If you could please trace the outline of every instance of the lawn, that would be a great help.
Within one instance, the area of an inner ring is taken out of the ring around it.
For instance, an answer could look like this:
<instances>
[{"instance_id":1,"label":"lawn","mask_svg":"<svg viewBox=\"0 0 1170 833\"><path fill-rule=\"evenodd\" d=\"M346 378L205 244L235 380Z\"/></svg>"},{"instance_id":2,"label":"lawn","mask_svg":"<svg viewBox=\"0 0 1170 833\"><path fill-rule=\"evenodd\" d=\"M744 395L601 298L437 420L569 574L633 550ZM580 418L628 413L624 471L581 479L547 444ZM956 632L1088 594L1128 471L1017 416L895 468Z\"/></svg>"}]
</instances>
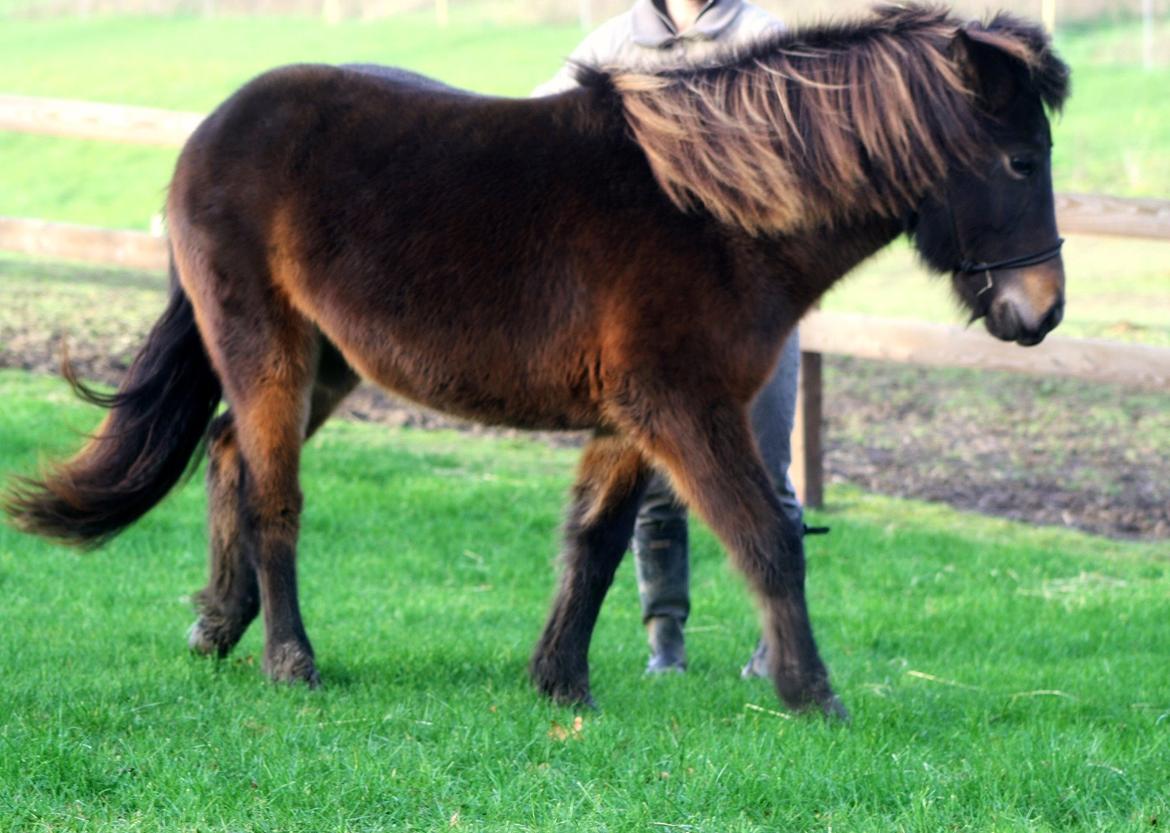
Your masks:
<instances>
[{"instance_id":1,"label":"lawn","mask_svg":"<svg viewBox=\"0 0 1170 833\"><path fill-rule=\"evenodd\" d=\"M426 14L399 16L388 20L327 25L309 18L126 18L6 20L0 30L0 92L63 97L199 111L209 110L250 77L274 65L305 61L386 63L405 66L481 92L521 96L552 74L582 34L573 26L492 25L456 16L450 27L440 30ZM1057 34L1057 44L1074 70L1074 95L1055 127L1057 187L1067 191L1095 191L1126 195L1167 196L1170 192L1170 109L1164 93L1170 86L1170 65L1144 71L1139 64L1140 29L1131 23L1071 29ZM145 228L158 209L175 151L0 133L0 214L67 220L114 227ZM1170 44L1169 26L1159 29L1159 43Z\"/></svg>"},{"instance_id":2,"label":"lawn","mask_svg":"<svg viewBox=\"0 0 1170 833\"><path fill-rule=\"evenodd\" d=\"M0 634L0 831L647 830L743 831L1142 830L1170 820L1170 698L1169 564L1164 549L962 515L934 506L835 489L814 521L831 523L834 533L811 546L809 587L821 646L854 721L846 726L784 716L767 684L736 676L756 631L744 591L706 530L696 532L690 672L647 680L631 569L623 565L594 641L592 678L601 709L579 713L544 703L527 684L523 668L550 599L557 522L575 453L523 442L340 424L328 426L306 455L301 597L326 685L319 691L272 686L259 675L260 633L251 631L232 658L219 664L186 655L183 634L192 617L188 595L202 584L204 555L202 489L191 483L104 551L82 556L0 529ZM6 474L71 445L97 416L71 399L60 381L0 372L0 466Z\"/></svg>"},{"instance_id":3,"label":"lawn","mask_svg":"<svg viewBox=\"0 0 1170 833\"><path fill-rule=\"evenodd\" d=\"M994 520L836 486L811 522L832 524L833 533L810 544L810 598L821 647L854 720L847 727L784 715L767 683L737 678L756 633L748 596L707 531L696 531L689 673L647 680L632 567L622 565L591 654L598 711L574 712L541 701L523 671L546 612L555 576L556 531L576 452L518 441L334 423L315 440L305 458L302 602L325 684L318 692L268 685L259 674L259 627L221 664L187 656L184 635L205 570L204 499L193 482L107 549L84 557L0 528L0 831L316 831L417 830L969 831L1148 830L1170 823L1169 561L1164 544L1140 545ZM493 27L457 21L441 32L425 17L327 27L314 20L101 19L86 21L4 21L0 29L0 91L206 110L253 73L296 59L403 64L477 90L521 95L549 74L581 34L574 28ZM1133 27L1061 32L1060 45L1076 70L1076 93L1056 130L1058 188L1153 196L1170 194L1170 71L1136 68ZM144 229L159 205L175 152L0 133L0 213ZM1169 245L1080 239L1069 242L1070 308L1062 332L1170 344ZM145 321L162 284L112 273L89 283L7 257L0 266L5 306L0 325L35 317L55 333L75 327L107 341ZM72 401L61 381L3 370L0 383L0 475L27 470L96 425L96 413ZM827 308L955 321L944 287L910 271L906 247L896 246L827 300ZM112 287L123 305L116 316L104 303Z\"/></svg>"},{"instance_id":4,"label":"lawn","mask_svg":"<svg viewBox=\"0 0 1170 833\"><path fill-rule=\"evenodd\" d=\"M313 19L102 18L87 20L6 20L0 30L0 91L206 111L251 76L271 66L296 61L370 61L407 66L461 86L492 93L523 95L553 72L581 34L575 27L495 26L456 17L449 29L438 29L429 15L406 15L391 20L327 26ZM1152 196L1170 196L1170 66L1144 71L1137 63L1139 31L1133 24L1075 28L1058 34L1058 44L1074 69L1074 96L1055 126L1057 188L1064 190ZM160 208L176 151L0 132L0 215L33 217L144 230ZM1069 306L1063 333L1170 345L1170 243L1079 237L1069 242L1065 258L1069 281ZM941 283L928 283L906 246L895 246L826 299L826 308L953 323L961 318ZM1160 42L1170 43L1170 30L1159 32Z\"/></svg>"},{"instance_id":5,"label":"lawn","mask_svg":"<svg viewBox=\"0 0 1170 833\"><path fill-rule=\"evenodd\" d=\"M457 23L442 31L430 16L406 16L387 21L323 25L319 20L292 18L108 18L93 20L5 20L0 28L0 92L59 97L207 112L248 79L273 66L298 62L369 62L401 65L485 92L523 95L555 71L580 34L572 27L495 27L478 23ZM145 229L161 206L177 150L0 133L0 215L36 217L106 226Z\"/></svg>"}]
</instances>

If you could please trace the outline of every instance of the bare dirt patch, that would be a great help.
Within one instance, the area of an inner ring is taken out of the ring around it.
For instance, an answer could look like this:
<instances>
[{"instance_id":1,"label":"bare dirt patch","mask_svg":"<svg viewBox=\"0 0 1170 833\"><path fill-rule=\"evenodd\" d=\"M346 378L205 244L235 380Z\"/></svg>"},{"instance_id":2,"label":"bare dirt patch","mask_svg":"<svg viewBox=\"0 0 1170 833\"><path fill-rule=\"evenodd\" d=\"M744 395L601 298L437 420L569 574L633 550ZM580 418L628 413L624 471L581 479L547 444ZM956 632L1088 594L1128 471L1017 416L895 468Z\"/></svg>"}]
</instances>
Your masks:
<instances>
[{"instance_id":1,"label":"bare dirt patch","mask_svg":"<svg viewBox=\"0 0 1170 833\"><path fill-rule=\"evenodd\" d=\"M849 483L880 493L945 502L959 508L1032 522L1073 527L1118 538L1170 539L1170 393L1002 374L915 368L835 357L826 357L826 465L829 481ZM0 259L0 366L56 373L65 345L82 376L115 385L164 302L163 282L156 277L124 272ZM340 409L344 418L421 429L443 428L515 436L524 432L489 429L434 413L366 386L355 392ZM561 445L581 444L581 435L541 433L536 438Z\"/></svg>"}]
</instances>

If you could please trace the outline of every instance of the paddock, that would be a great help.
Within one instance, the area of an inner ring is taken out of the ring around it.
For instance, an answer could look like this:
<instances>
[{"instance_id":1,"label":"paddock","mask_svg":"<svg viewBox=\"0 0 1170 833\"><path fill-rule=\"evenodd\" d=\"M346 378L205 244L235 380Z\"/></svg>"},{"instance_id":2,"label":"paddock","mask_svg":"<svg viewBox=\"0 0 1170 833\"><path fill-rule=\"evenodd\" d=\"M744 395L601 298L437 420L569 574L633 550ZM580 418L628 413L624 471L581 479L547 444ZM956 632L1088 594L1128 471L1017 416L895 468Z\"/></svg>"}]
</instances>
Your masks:
<instances>
[{"instance_id":1,"label":"paddock","mask_svg":"<svg viewBox=\"0 0 1170 833\"><path fill-rule=\"evenodd\" d=\"M518 438L391 429L358 421L329 426L306 455L305 606L329 684L317 693L269 686L257 677L260 643L252 633L228 662L200 663L179 652L193 592L204 570L203 502L198 489L186 488L107 552L82 559L0 529L0 579L6 590L1 701L11 705L0 736L11 753L0 756L0 826L13 828L418 829L891 829L1087 826L1124 829L1168 818L1165 778L1167 574L1163 539L1135 542L956 512L939 505L884 497L827 480L824 507L810 519L834 528L810 553L810 599L823 648L855 719L844 731L784 715L767 684L738 681L735 660L756 635L745 592L707 531L697 532L692 669L688 676L658 681L641 678L642 648L629 565L623 565L599 627L592 663L602 710L575 712L534 698L522 670L546 606L562 498L576 452ZM91 427L95 416L68 398L59 382L5 370L0 376L0 467L26 471L46 448L67 449L73 439L49 426ZM1113 382L1074 404L1117 395L1126 404L1092 426L1134 418L1127 452L1141 459L1164 448L1164 384L1143 388ZM141 272L77 270L69 294L99 308L110 295L158 292ZM986 413L961 395L966 372L1012 384L1029 378L944 368L974 438ZM24 258L2 258L1 287L23 286ZM826 403L844 366L816 340L826 366ZM842 430L828 408L829 474ZM61 334L50 298L33 299L47 314L50 342ZM1036 413L1060 420L1042 399L1064 384L1042 381ZM381 502L389 483L404 484L405 500ZM857 601L847 608L827 601L845 593ZM491 640L467 638L489 627ZM409 537L385 534L413 525Z\"/></svg>"}]
</instances>

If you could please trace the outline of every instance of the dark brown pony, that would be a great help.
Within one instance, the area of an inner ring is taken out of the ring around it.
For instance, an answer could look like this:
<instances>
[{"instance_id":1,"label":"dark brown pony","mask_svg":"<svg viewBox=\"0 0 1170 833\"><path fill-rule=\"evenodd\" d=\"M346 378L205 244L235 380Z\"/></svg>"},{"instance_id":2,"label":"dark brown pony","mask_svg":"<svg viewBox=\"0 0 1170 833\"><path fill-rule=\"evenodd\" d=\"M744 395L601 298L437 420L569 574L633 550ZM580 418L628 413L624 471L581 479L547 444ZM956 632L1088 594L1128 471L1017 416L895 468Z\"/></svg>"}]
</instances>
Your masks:
<instances>
[{"instance_id":1,"label":"dark brown pony","mask_svg":"<svg viewBox=\"0 0 1170 833\"><path fill-rule=\"evenodd\" d=\"M195 132L180 157L168 198L174 282L170 303L116 394L98 399L111 408L95 439L72 459L10 494L9 510L27 530L81 545L101 544L148 511L178 481L203 438L209 445L210 576L189 641L197 652L224 656L260 610L266 626L264 669L275 680L318 682L298 604L295 559L301 503L297 472L302 445L362 377L430 406L484 422L543 429L591 429L565 525L564 576L530 668L538 689L563 702L589 701L587 651L599 608L625 549L649 467L659 467L719 535L760 599L776 687L788 706L842 713L815 645L804 598L805 571L749 432L744 413L798 319L837 279L905 231L930 268L951 275L959 299L1000 339L1036 344L1063 315L1063 275L1051 196L1049 110L1066 97L1067 72L1039 28L1002 15L983 25L955 20L939 9L882 9L865 21L785 33L710 68L653 75L581 69L582 88L536 101L479 97L401 73L299 65L261 75L224 103ZM230 409L214 417L221 395Z\"/></svg>"}]
</instances>

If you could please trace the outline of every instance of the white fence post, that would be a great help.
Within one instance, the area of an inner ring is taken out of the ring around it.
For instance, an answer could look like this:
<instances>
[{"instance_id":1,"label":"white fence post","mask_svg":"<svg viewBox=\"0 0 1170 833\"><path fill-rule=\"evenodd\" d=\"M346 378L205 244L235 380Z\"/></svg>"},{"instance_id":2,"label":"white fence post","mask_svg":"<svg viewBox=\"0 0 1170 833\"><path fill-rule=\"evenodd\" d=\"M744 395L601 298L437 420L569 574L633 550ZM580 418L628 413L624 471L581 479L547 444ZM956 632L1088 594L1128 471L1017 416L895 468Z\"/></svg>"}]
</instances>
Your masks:
<instances>
[{"instance_id":1,"label":"white fence post","mask_svg":"<svg viewBox=\"0 0 1170 833\"><path fill-rule=\"evenodd\" d=\"M1041 0L1041 20L1046 30L1051 34L1055 32L1056 24L1056 15L1057 11L1056 6L1057 0Z\"/></svg>"},{"instance_id":2,"label":"white fence post","mask_svg":"<svg viewBox=\"0 0 1170 833\"><path fill-rule=\"evenodd\" d=\"M1143 32L1142 45L1143 67L1147 71L1153 69L1154 59L1154 0L1143 0L1142 5Z\"/></svg>"}]
</instances>

